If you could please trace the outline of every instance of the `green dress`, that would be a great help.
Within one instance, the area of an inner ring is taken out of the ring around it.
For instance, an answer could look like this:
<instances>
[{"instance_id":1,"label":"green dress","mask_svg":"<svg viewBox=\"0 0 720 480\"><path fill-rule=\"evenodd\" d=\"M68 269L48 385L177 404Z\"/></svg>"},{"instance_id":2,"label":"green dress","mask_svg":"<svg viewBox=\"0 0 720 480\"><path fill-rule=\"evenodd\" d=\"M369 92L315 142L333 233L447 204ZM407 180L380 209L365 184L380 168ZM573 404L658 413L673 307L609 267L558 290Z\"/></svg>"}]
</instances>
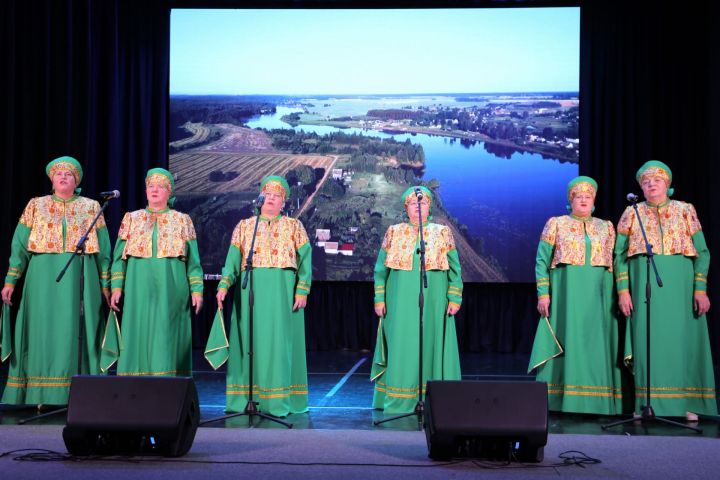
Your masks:
<instances>
[{"instance_id":1,"label":"green dress","mask_svg":"<svg viewBox=\"0 0 720 480\"><path fill-rule=\"evenodd\" d=\"M312 270L311 260L312 249L304 229L298 220L284 216L279 216L272 219L261 218L256 241L252 275L252 286L254 294L253 325L253 400L259 403L258 410L281 418L292 413L302 413L308 411L308 392L305 339L304 309L292 310L296 296L306 296L310 289ZM226 412L243 412L249 397L249 301L250 283L244 290L241 285L244 278L245 253L249 248L255 218L240 221L235 230L222 273L223 277L218 288L226 290L234 284L235 289L229 336L229 353L226 382Z\"/></svg>"},{"instance_id":2,"label":"green dress","mask_svg":"<svg viewBox=\"0 0 720 480\"><path fill-rule=\"evenodd\" d=\"M548 386L548 408L552 411L613 415L622 413L621 362L618 352L618 323L613 314L614 306L613 274L606 266L591 266L591 239L584 230L584 257L584 265L558 264L552 269L551 265L556 244L563 244L561 231L553 244L541 239L538 248L536 262L536 276L538 280L538 296L550 295L550 318L540 317L527 372L537 369L536 381L546 382ZM611 239L608 248L611 252L612 244Z\"/></svg>"},{"instance_id":3,"label":"green dress","mask_svg":"<svg viewBox=\"0 0 720 480\"><path fill-rule=\"evenodd\" d=\"M717 415L717 408L713 367L706 316L699 316L694 312L693 293L706 291L710 254L693 207L685 202L670 201L672 205L665 203L659 208L670 207L658 217L658 209L644 202L638 205L646 228L653 246L655 263L664 285L659 289L651 268L651 371L650 383L651 404L657 416L685 416L686 412ZM636 254L628 257L632 236L641 235L630 210L626 210L618 226L618 236L615 250L617 286L619 293L629 289L633 304L633 310L627 326L625 357L634 374L636 394L634 411L639 412L647 402L647 361L646 356L647 328L645 296L646 272L646 254ZM682 221L691 225L686 229L668 228L672 217L678 215L686 216ZM683 244L692 243L694 256L671 252Z\"/></svg>"},{"instance_id":4,"label":"green dress","mask_svg":"<svg viewBox=\"0 0 720 480\"><path fill-rule=\"evenodd\" d=\"M203 274L194 229L189 216L168 209L158 212L152 212L147 209L126 215L115 249L112 270L112 291L122 289L124 296L122 315L122 349L118 360L117 375L192 376L191 296L203 296ZM152 222L151 245L151 256L139 257L128 254L123 258L127 243L132 242L135 231L130 226L132 216L140 214L154 215L156 221ZM180 256L158 256L158 223L167 217L179 226L169 230L183 239L184 248L177 252Z\"/></svg>"},{"instance_id":5,"label":"green dress","mask_svg":"<svg viewBox=\"0 0 720 480\"><path fill-rule=\"evenodd\" d=\"M72 255L64 250L77 242L66 242L68 220L75 224L88 225L99 208L99 203L76 195L66 201L52 195L51 201L47 196L31 200L15 230L11 245L10 268L4 284L14 285L20 276L26 276L15 325L7 384L3 393L2 402L12 404L40 404L67 405L71 377L78 373L79 282L81 261L76 257L60 282L54 281ZM85 289L84 294L85 318L83 336L81 374L101 374L100 353L105 324L101 320L102 299L101 290L109 287L109 274L111 247L107 229L101 216L95 228L98 252L85 255L84 264ZM74 208L72 202L87 205L87 209L72 219L62 213L62 253L38 253L38 245L31 249L30 240L33 223L31 216L37 218L37 205L50 201L56 212ZM74 238L80 229L76 228Z\"/></svg>"},{"instance_id":6,"label":"green dress","mask_svg":"<svg viewBox=\"0 0 720 480\"><path fill-rule=\"evenodd\" d=\"M381 409L387 414L412 413L418 400L419 362L419 307L418 303L420 279L419 235L415 226L415 237L409 240L414 244L411 271L386 267L387 252L393 248L386 239L376 261L374 274L375 292L375 305L385 303L386 315L380 319L371 374L371 378L375 383L372 408ZM446 315L449 302L460 306L462 299L462 284L460 261L448 228L449 244L434 246L446 251L448 270L427 270L427 288L423 289L424 299L423 318L422 387L424 393L427 380L461 380L461 374L454 316ZM430 245L426 244L426 252L429 256Z\"/></svg>"}]
</instances>

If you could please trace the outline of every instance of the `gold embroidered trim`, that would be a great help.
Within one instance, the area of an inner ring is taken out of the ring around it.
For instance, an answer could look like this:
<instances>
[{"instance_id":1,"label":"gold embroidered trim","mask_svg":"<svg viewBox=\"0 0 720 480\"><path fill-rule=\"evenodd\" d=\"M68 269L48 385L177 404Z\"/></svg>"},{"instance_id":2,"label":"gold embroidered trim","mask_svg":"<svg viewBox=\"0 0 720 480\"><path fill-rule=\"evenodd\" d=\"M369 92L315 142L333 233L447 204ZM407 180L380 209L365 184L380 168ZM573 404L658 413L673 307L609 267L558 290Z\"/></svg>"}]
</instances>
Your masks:
<instances>
[{"instance_id":1,"label":"gold embroidered trim","mask_svg":"<svg viewBox=\"0 0 720 480\"><path fill-rule=\"evenodd\" d=\"M646 168L640 176L639 180L639 184L641 184L647 179L653 177L659 177L669 186L671 181L669 175L666 170L658 166L653 166Z\"/></svg>"},{"instance_id":2,"label":"gold embroidered trim","mask_svg":"<svg viewBox=\"0 0 720 480\"><path fill-rule=\"evenodd\" d=\"M375 390L384 393L387 397L402 398L416 398L418 395L418 386L407 388L395 387L387 385L383 381L376 381ZM422 384L422 394L426 393L426 384Z\"/></svg>"},{"instance_id":3,"label":"gold embroidered trim","mask_svg":"<svg viewBox=\"0 0 720 480\"><path fill-rule=\"evenodd\" d=\"M284 186L278 181L274 180L270 180L265 183L262 189L262 193L274 193L280 195L285 200L286 192Z\"/></svg>"},{"instance_id":4,"label":"gold embroidered trim","mask_svg":"<svg viewBox=\"0 0 720 480\"><path fill-rule=\"evenodd\" d=\"M40 383L36 382L18 383L12 382L8 380L7 385L9 387L21 388L34 387L69 387L71 382L49 383Z\"/></svg>"},{"instance_id":5,"label":"gold embroidered trim","mask_svg":"<svg viewBox=\"0 0 720 480\"><path fill-rule=\"evenodd\" d=\"M284 215L276 219L259 221L254 249L253 264L255 268L288 268L297 269L297 251L310 241L302 224L299 220ZM250 249L256 217L252 217L240 221L235 228L232 236L231 245L239 249L241 253L241 271L245 270L245 258Z\"/></svg>"},{"instance_id":6,"label":"gold embroidered trim","mask_svg":"<svg viewBox=\"0 0 720 480\"><path fill-rule=\"evenodd\" d=\"M78 197L72 202L63 202L55 200L53 196L45 196L31 199L18 222L30 228L27 247L28 251L35 253L53 253L74 252L76 245L91 223L100 208L99 202L83 197ZM101 215L89 235L85 244L85 254L94 254L99 252L98 230L106 227L103 215ZM65 231L63 235L63 222L65 226Z\"/></svg>"},{"instance_id":7,"label":"gold embroidered trim","mask_svg":"<svg viewBox=\"0 0 720 480\"><path fill-rule=\"evenodd\" d=\"M389 268L408 271L412 270L415 252L419 234L419 227L406 223L391 225L386 232L381 246L387 253L384 264ZM449 270L448 254L456 248L452 233L447 226L433 223L429 223L422 228L426 247L425 261L427 270Z\"/></svg>"},{"instance_id":8,"label":"gold embroidered trim","mask_svg":"<svg viewBox=\"0 0 720 480\"><path fill-rule=\"evenodd\" d=\"M61 161L52 165L52 166L49 170L48 175L51 180L54 175L59 171L69 171L73 176L77 186L81 180L81 176L80 171L75 165L69 162Z\"/></svg>"},{"instance_id":9,"label":"gold embroidered trim","mask_svg":"<svg viewBox=\"0 0 720 480\"><path fill-rule=\"evenodd\" d=\"M131 376L135 375L148 376L167 376L171 375L176 376L188 376L190 375L189 371L183 370L171 370L169 371L147 372L131 372L117 373L118 376Z\"/></svg>"},{"instance_id":10,"label":"gold embroidered trim","mask_svg":"<svg viewBox=\"0 0 720 480\"><path fill-rule=\"evenodd\" d=\"M527 370L529 372L543 365L549 361L563 354L564 353L564 349L561 344L557 338L556 334L549 321L549 317L542 317L540 321L545 321L546 325L550 332L558 350L556 354L550 357L543 360Z\"/></svg>"},{"instance_id":11,"label":"gold embroidered trim","mask_svg":"<svg viewBox=\"0 0 720 480\"><path fill-rule=\"evenodd\" d=\"M655 254L668 255L678 254L695 258L698 254L691 237L702 229L693 204L672 200L666 204L659 207L653 207L643 202L637 206L649 241ZM644 254L646 250L645 243L639 228L635 212L632 207L627 207L618 224L618 232L628 237L628 257Z\"/></svg>"},{"instance_id":12,"label":"gold embroidered trim","mask_svg":"<svg viewBox=\"0 0 720 480\"><path fill-rule=\"evenodd\" d=\"M147 177L146 182L145 182L147 186L154 185L158 185L172 193L172 183L168 177L164 175L158 173L154 173Z\"/></svg>"},{"instance_id":13,"label":"gold embroidered trim","mask_svg":"<svg viewBox=\"0 0 720 480\"><path fill-rule=\"evenodd\" d=\"M307 384L299 384L297 385L291 385L287 387L280 387L266 388L254 385L253 390L258 396L260 398L282 398L294 395L308 395L308 388ZM249 394L249 384L228 384L226 390L226 395L245 395Z\"/></svg>"},{"instance_id":14,"label":"gold embroidered trim","mask_svg":"<svg viewBox=\"0 0 720 480\"><path fill-rule=\"evenodd\" d=\"M594 199L596 196L596 190L593 185L587 182L579 182L572 187L568 193L568 199L572 202L577 195L581 193L589 193Z\"/></svg>"},{"instance_id":15,"label":"gold embroidered trim","mask_svg":"<svg viewBox=\"0 0 720 480\"><path fill-rule=\"evenodd\" d=\"M586 246L585 235L590 239L590 266L603 266L612 271L613 252L615 240L615 231L611 222L596 218L591 218L586 221L576 219L569 215L557 217L552 217L546 222L541 235L541 240L554 247L551 269L560 264L577 265L586 265Z\"/></svg>"},{"instance_id":16,"label":"gold embroidered trim","mask_svg":"<svg viewBox=\"0 0 720 480\"><path fill-rule=\"evenodd\" d=\"M179 257L183 260L187 255L187 241L196 240L196 234L191 218L186 214L173 210L161 213L152 213L145 210L138 210L133 212L126 213L122 221L118 235L118 239L126 241L122 256L125 261L130 256L141 258L151 258L153 250L153 231L157 226L156 247L156 258L174 258Z\"/></svg>"}]
</instances>

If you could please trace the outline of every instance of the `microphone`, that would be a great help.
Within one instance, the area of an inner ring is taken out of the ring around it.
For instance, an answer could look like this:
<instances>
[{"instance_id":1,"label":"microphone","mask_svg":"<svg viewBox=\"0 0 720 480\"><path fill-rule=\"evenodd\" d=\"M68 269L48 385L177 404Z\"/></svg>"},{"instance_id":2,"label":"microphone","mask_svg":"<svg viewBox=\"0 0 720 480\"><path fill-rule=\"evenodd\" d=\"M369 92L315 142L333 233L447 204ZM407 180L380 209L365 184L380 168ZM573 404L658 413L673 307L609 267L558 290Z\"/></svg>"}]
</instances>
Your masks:
<instances>
[{"instance_id":1,"label":"microphone","mask_svg":"<svg viewBox=\"0 0 720 480\"><path fill-rule=\"evenodd\" d=\"M101 192L99 195L104 198L109 200L110 199L118 198L120 197L120 193L118 190L115 190L111 191Z\"/></svg>"},{"instance_id":2,"label":"microphone","mask_svg":"<svg viewBox=\"0 0 720 480\"><path fill-rule=\"evenodd\" d=\"M631 203L637 203L639 200L639 198L636 194L632 193L628 193L626 197L627 201L628 201Z\"/></svg>"},{"instance_id":3,"label":"microphone","mask_svg":"<svg viewBox=\"0 0 720 480\"><path fill-rule=\"evenodd\" d=\"M416 188L415 189L415 193L418 200L422 200L423 198L423 194L422 190L418 187Z\"/></svg>"},{"instance_id":4,"label":"microphone","mask_svg":"<svg viewBox=\"0 0 720 480\"><path fill-rule=\"evenodd\" d=\"M265 195L261 193L255 201L256 206L261 208L264 203L265 199Z\"/></svg>"}]
</instances>

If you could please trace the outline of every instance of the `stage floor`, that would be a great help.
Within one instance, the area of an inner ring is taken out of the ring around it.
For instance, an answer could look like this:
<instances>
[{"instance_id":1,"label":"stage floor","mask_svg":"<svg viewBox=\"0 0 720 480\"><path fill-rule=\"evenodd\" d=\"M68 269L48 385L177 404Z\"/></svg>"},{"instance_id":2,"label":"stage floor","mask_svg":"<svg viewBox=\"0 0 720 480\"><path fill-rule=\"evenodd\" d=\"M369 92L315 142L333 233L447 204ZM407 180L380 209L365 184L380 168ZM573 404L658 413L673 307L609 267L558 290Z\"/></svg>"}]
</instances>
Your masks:
<instances>
[{"instance_id":1,"label":"stage floor","mask_svg":"<svg viewBox=\"0 0 720 480\"><path fill-rule=\"evenodd\" d=\"M413 416L374 426L373 421L383 419L383 413L371 408L373 386L369 380L370 364L372 360L372 352L337 351L333 352L308 352L309 402L310 410L307 414L290 415L284 420L293 424L293 428L307 429L356 430L385 429L406 431L418 429L417 417ZM602 431L601 425L625 418L593 415L550 413L549 433L556 434L624 435L701 436L693 431L659 423L632 423ZM503 380L530 381L535 378L525 373L529 355L521 354L494 354L461 354L463 380ZM201 421L224 415L225 395L225 371L212 371L200 352L195 352L194 364L195 368L194 377L201 405ZM11 425L36 413L35 407L25 408L0 404L0 424ZM701 417L699 425L703 430L702 437L720 437L719 417ZM208 428L230 428L247 427L248 417L236 417L223 421L207 424ZM64 413L35 421L40 425L61 425L65 423ZM286 428L276 423L255 418L255 426L261 428ZM0 369L0 380L4 389L7 373L7 362ZM685 419L674 419L683 423Z\"/></svg>"}]
</instances>

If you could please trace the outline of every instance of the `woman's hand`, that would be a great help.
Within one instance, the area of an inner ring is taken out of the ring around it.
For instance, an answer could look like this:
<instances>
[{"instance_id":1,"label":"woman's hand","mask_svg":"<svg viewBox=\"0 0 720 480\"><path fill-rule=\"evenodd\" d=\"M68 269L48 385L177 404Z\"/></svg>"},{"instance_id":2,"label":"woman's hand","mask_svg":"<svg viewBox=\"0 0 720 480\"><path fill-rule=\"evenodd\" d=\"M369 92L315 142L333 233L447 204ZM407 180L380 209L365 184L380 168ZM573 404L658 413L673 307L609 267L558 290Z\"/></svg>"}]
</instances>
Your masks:
<instances>
[{"instance_id":1,"label":"woman's hand","mask_svg":"<svg viewBox=\"0 0 720 480\"><path fill-rule=\"evenodd\" d=\"M12 305L11 298L14 291L14 286L10 285L6 285L2 290L2 302L8 305Z\"/></svg>"},{"instance_id":2,"label":"woman's hand","mask_svg":"<svg viewBox=\"0 0 720 480\"><path fill-rule=\"evenodd\" d=\"M384 317L386 314L386 307L384 303L380 303L382 304L376 304L374 308L375 314L379 317Z\"/></svg>"},{"instance_id":3,"label":"woman's hand","mask_svg":"<svg viewBox=\"0 0 720 480\"><path fill-rule=\"evenodd\" d=\"M218 290L216 296L218 307L218 309L222 310L223 308L223 303L227 294L227 290Z\"/></svg>"},{"instance_id":4,"label":"woman's hand","mask_svg":"<svg viewBox=\"0 0 720 480\"><path fill-rule=\"evenodd\" d=\"M460 307L460 306L449 302L448 307L446 312L448 316L453 316L459 311Z\"/></svg>"},{"instance_id":5,"label":"woman's hand","mask_svg":"<svg viewBox=\"0 0 720 480\"><path fill-rule=\"evenodd\" d=\"M122 290L115 290L114 292L113 290L110 300L110 308L115 311L119 313L120 309L118 305L120 300L122 296Z\"/></svg>"},{"instance_id":6,"label":"woman's hand","mask_svg":"<svg viewBox=\"0 0 720 480\"><path fill-rule=\"evenodd\" d=\"M295 301L293 307L293 311L297 311L300 309L306 308L305 307L307 303L307 297L305 296L295 295Z\"/></svg>"},{"instance_id":7,"label":"woman's hand","mask_svg":"<svg viewBox=\"0 0 720 480\"><path fill-rule=\"evenodd\" d=\"M630 293L627 291L623 291L625 292L620 293L618 299L619 307L621 311L625 317L630 317L634 308L633 305Z\"/></svg>"},{"instance_id":8,"label":"woman's hand","mask_svg":"<svg viewBox=\"0 0 720 480\"><path fill-rule=\"evenodd\" d=\"M109 288L102 288L102 296L104 299L107 306L110 307L111 305L111 293Z\"/></svg>"},{"instance_id":9,"label":"woman's hand","mask_svg":"<svg viewBox=\"0 0 720 480\"><path fill-rule=\"evenodd\" d=\"M537 308L538 311L542 317L549 317L551 299L548 295L547 297L543 297L538 299Z\"/></svg>"},{"instance_id":10,"label":"woman's hand","mask_svg":"<svg viewBox=\"0 0 720 480\"><path fill-rule=\"evenodd\" d=\"M710 308L710 302L709 298L706 294L695 292L694 295L694 308L698 315L700 316L708 312Z\"/></svg>"},{"instance_id":11,"label":"woman's hand","mask_svg":"<svg viewBox=\"0 0 720 480\"><path fill-rule=\"evenodd\" d=\"M195 309L195 314L198 315L202 307L203 303L203 299L202 295L191 295L192 305Z\"/></svg>"}]
</instances>

